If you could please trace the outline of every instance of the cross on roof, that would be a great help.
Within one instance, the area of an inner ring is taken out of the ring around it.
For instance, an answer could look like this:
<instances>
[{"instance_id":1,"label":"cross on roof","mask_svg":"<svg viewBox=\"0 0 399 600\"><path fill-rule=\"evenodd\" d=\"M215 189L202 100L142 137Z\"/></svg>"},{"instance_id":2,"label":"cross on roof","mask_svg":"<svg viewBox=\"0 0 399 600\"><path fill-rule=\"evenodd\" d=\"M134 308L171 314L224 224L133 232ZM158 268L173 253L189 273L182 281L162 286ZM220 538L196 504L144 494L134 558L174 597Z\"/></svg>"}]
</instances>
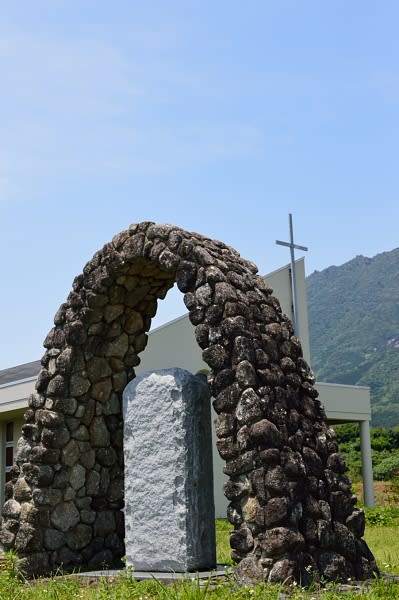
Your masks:
<instances>
[{"instance_id":1,"label":"cross on roof","mask_svg":"<svg viewBox=\"0 0 399 600\"><path fill-rule=\"evenodd\" d=\"M292 215L293 214L289 213L289 220L290 242L286 242L278 240L276 240L276 244L288 247L290 248L291 260L291 282L292 296L293 318L293 322L295 333L300 339L299 311L296 281L295 249L304 251L308 251L308 248L294 243L293 227L292 220Z\"/></svg>"}]
</instances>

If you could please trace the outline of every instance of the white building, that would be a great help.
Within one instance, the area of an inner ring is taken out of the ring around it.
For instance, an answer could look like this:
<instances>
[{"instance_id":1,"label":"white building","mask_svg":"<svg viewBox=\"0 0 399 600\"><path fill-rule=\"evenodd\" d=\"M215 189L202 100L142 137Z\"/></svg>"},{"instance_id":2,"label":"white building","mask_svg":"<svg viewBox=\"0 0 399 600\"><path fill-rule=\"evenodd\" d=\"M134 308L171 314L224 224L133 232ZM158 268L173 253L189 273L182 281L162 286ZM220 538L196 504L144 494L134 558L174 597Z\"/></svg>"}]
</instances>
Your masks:
<instances>
[{"instance_id":1,"label":"white building","mask_svg":"<svg viewBox=\"0 0 399 600\"><path fill-rule=\"evenodd\" d=\"M34 391L35 381L40 369L40 360L0 371L0 470L2 477L0 488L0 502L3 503L3 491L14 456L16 444L20 434L29 394ZM331 425L349 422L359 422L362 454L362 467L364 486L364 500L366 505L373 506L374 502L370 439L370 431L371 409L369 388L328 383L317 383L319 397L325 408L328 421ZM164 368L181 367L194 373L209 367L202 361L201 350L195 341L194 330L186 314L150 332L147 348L141 355L141 365L135 369L137 373ZM305 359L311 364L310 356L304 259L296 261L297 292L299 303L299 313L296 318L300 321L301 341ZM288 265L269 274L266 278L275 295L280 301L283 311L292 319L292 303L290 266ZM213 454L215 506L216 516L223 518L226 514L227 501L223 494L223 462L215 449Z\"/></svg>"}]
</instances>

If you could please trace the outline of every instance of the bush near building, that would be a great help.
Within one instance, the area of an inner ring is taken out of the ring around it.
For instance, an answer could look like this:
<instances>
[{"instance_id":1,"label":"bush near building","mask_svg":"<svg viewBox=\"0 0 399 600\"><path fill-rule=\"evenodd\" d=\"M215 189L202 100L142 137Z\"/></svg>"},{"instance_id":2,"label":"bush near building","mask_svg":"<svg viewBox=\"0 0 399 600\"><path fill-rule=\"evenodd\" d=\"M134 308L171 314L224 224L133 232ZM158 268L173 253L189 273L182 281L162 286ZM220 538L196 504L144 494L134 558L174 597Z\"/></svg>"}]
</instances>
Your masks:
<instances>
[{"instance_id":1,"label":"bush near building","mask_svg":"<svg viewBox=\"0 0 399 600\"><path fill-rule=\"evenodd\" d=\"M379 428L371 428L370 434L371 440L373 471L374 479L378 481L389 481L399 476L399 424L391 429ZM340 450L346 462L348 469L348 474L354 482L358 481L361 477L361 463L360 442L359 425L355 423L339 425L334 427L339 445Z\"/></svg>"}]
</instances>

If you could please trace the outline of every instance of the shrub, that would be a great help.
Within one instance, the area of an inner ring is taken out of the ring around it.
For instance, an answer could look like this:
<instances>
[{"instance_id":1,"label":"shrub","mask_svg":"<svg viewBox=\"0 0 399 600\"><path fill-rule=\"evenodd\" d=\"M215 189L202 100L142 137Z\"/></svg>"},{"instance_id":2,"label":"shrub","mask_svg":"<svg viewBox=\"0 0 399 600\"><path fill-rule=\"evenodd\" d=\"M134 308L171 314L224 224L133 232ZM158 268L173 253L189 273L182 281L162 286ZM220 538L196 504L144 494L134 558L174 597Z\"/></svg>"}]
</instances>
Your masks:
<instances>
[{"instance_id":1,"label":"shrub","mask_svg":"<svg viewBox=\"0 0 399 600\"><path fill-rule=\"evenodd\" d=\"M373 471L375 480L382 480L386 481L394 478L399 472L399 453L395 453L397 454L392 454L374 466Z\"/></svg>"},{"instance_id":2,"label":"shrub","mask_svg":"<svg viewBox=\"0 0 399 600\"><path fill-rule=\"evenodd\" d=\"M369 508L365 507L364 509L366 518L367 525L374 526L382 526L395 525L399 517L399 508L388 505L389 506Z\"/></svg>"}]
</instances>

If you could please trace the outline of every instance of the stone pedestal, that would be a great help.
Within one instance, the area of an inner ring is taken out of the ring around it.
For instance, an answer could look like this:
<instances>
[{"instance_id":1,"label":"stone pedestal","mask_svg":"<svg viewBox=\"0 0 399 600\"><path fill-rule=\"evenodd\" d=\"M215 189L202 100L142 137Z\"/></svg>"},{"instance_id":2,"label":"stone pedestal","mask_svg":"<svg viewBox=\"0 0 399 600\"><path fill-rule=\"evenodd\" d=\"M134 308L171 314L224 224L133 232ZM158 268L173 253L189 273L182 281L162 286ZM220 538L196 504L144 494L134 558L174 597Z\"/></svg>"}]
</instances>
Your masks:
<instances>
[{"instance_id":1,"label":"stone pedestal","mask_svg":"<svg viewBox=\"0 0 399 600\"><path fill-rule=\"evenodd\" d=\"M204 376L195 376L182 369L169 369L140 375L127 386L123 394L124 428L126 564L138 571L169 571L182 572L208 569L216 565L214 513L210 397Z\"/></svg>"}]
</instances>

